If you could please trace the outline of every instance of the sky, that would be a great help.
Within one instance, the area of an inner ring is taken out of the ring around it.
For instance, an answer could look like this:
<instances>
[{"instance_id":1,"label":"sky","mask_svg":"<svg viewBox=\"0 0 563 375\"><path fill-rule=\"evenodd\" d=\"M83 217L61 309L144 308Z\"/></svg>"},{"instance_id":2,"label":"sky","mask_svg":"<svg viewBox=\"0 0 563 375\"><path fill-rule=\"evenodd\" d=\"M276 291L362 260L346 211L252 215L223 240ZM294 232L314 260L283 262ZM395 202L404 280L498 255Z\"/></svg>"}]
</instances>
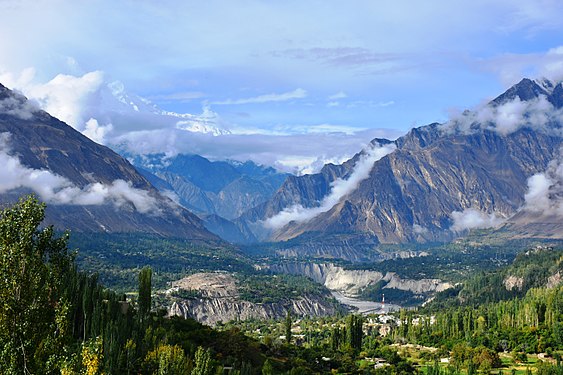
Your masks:
<instances>
[{"instance_id":1,"label":"sky","mask_svg":"<svg viewBox=\"0 0 563 375\"><path fill-rule=\"evenodd\" d=\"M341 163L366 147L374 137L396 138L415 126L447 121L451 114L481 105L525 77L563 79L563 3L559 1L402 1L270 0L208 1L0 0L0 83L22 92L38 105L96 141L121 150L138 153L197 153L212 159L252 160L298 174L315 172L326 162Z\"/></svg>"}]
</instances>

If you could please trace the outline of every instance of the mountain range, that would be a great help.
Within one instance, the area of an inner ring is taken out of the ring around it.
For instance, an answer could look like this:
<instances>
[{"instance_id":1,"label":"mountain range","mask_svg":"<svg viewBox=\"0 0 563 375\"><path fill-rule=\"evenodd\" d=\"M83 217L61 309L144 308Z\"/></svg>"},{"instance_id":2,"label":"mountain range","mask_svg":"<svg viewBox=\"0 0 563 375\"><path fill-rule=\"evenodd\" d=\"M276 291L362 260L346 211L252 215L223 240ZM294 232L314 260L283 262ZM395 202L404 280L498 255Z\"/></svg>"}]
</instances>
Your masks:
<instances>
[{"instance_id":1,"label":"mountain range","mask_svg":"<svg viewBox=\"0 0 563 375\"><path fill-rule=\"evenodd\" d=\"M554 195L554 186L561 183L561 168L551 177L545 177L546 169L557 169L563 139L561 109L563 105L563 86L546 81L524 79L485 106L474 111L467 111L445 124L436 123L413 129L405 135L393 141L376 139L371 144L380 147L392 145L394 150L374 162L369 174L331 206L315 211L331 193L337 183L350 179L366 150L341 165L327 165L317 174L302 176L290 176L269 201L246 212L239 219L255 230L255 235L269 241L284 241L298 254L319 255L320 244L334 243L340 236L347 243L357 240L354 246L372 250L375 245L412 242L449 241L469 229L499 226L503 223L514 230L525 227L528 232L540 236L560 238L563 234L562 213L554 214L526 209L526 197L532 194L531 177L543 175L548 184L544 192L545 200L562 198ZM342 246L326 248L325 256L337 256ZM315 216L307 215L304 221L302 213L308 210ZM278 221L276 226L263 225Z\"/></svg>"},{"instance_id":2,"label":"mountain range","mask_svg":"<svg viewBox=\"0 0 563 375\"><path fill-rule=\"evenodd\" d=\"M114 233L139 232L198 240L218 241L217 237L207 231L199 218L163 195L125 159L107 147L97 144L69 126L36 107L23 96L0 85L0 159L5 165L0 186L0 203L5 204L13 203L21 195L34 192L42 200L48 203L45 223L54 225L58 228L86 232L101 232Z\"/></svg>"},{"instance_id":3,"label":"mountain range","mask_svg":"<svg viewBox=\"0 0 563 375\"><path fill-rule=\"evenodd\" d=\"M524 79L480 108L459 114L444 124L435 123L413 129L396 140L374 139L367 148L340 165L326 164L319 173L299 176L284 174L252 162L211 161L199 155L127 154L125 159L106 147L93 142L64 123L37 108L24 97L0 85L0 159L10 167L0 186L0 201L10 203L23 193L34 191L49 204L47 222L62 228L96 232L144 232L192 239L217 240L216 234L233 243L274 242L278 253L289 255L336 257L357 260L368 258L383 244L449 241L475 228L502 228L520 236L563 238L561 189L563 177L561 162L563 103L563 85L545 80Z\"/></svg>"}]
</instances>

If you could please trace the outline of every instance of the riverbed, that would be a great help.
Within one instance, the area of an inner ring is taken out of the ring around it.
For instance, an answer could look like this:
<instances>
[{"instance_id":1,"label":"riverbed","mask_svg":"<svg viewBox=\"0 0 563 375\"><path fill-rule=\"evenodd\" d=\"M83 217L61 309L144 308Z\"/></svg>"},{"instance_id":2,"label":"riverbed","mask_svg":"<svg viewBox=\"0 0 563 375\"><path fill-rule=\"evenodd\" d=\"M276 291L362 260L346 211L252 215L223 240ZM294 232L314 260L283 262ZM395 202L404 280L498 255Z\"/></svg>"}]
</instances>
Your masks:
<instances>
[{"instance_id":1,"label":"riverbed","mask_svg":"<svg viewBox=\"0 0 563 375\"><path fill-rule=\"evenodd\" d=\"M343 295L341 292L335 291L331 291L331 293L340 303L357 308L357 312L361 314L382 314L390 312L397 311L401 308L399 305L389 304L386 303L384 304L377 302L361 300L356 298Z\"/></svg>"}]
</instances>

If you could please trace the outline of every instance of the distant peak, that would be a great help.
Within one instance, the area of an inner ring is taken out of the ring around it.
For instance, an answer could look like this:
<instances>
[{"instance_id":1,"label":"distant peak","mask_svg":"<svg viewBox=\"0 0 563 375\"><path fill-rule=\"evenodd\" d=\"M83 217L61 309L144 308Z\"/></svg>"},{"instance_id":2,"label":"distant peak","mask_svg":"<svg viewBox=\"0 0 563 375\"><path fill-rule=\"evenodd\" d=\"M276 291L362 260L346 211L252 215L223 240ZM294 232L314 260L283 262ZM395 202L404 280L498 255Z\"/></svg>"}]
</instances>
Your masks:
<instances>
[{"instance_id":1,"label":"distant peak","mask_svg":"<svg viewBox=\"0 0 563 375\"><path fill-rule=\"evenodd\" d=\"M541 87L549 94L553 93L554 88L558 85L557 84L550 80L544 77L538 79L536 79L532 81Z\"/></svg>"},{"instance_id":2,"label":"distant peak","mask_svg":"<svg viewBox=\"0 0 563 375\"><path fill-rule=\"evenodd\" d=\"M549 96L553 88L553 84L550 80L543 79L540 81L533 80L528 78L524 78L519 82L511 87L506 91L491 102L494 105L501 105L514 100L517 98L522 101L527 101L535 99L542 95Z\"/></svg>"}]
</instances>

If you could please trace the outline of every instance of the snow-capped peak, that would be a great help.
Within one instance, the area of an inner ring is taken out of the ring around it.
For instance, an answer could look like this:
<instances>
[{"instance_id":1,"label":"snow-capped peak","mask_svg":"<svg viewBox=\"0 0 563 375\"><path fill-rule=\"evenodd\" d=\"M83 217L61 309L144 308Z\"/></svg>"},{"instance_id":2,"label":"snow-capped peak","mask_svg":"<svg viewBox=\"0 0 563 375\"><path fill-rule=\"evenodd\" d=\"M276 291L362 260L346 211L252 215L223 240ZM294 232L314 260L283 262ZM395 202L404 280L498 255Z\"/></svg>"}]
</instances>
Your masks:
<instances>
[{"instance_id":1,"label":"snow-capped peak","mask_svg":"<svg viewBox=\"0 0 563 375\"><path fill-rule=\"evenodd\" d=\"M534 82L544 89L548 94L552 94L553 91L556 85L555 83L544 77L543 78L535 79Z\"/></svg>"}]
</instances>

